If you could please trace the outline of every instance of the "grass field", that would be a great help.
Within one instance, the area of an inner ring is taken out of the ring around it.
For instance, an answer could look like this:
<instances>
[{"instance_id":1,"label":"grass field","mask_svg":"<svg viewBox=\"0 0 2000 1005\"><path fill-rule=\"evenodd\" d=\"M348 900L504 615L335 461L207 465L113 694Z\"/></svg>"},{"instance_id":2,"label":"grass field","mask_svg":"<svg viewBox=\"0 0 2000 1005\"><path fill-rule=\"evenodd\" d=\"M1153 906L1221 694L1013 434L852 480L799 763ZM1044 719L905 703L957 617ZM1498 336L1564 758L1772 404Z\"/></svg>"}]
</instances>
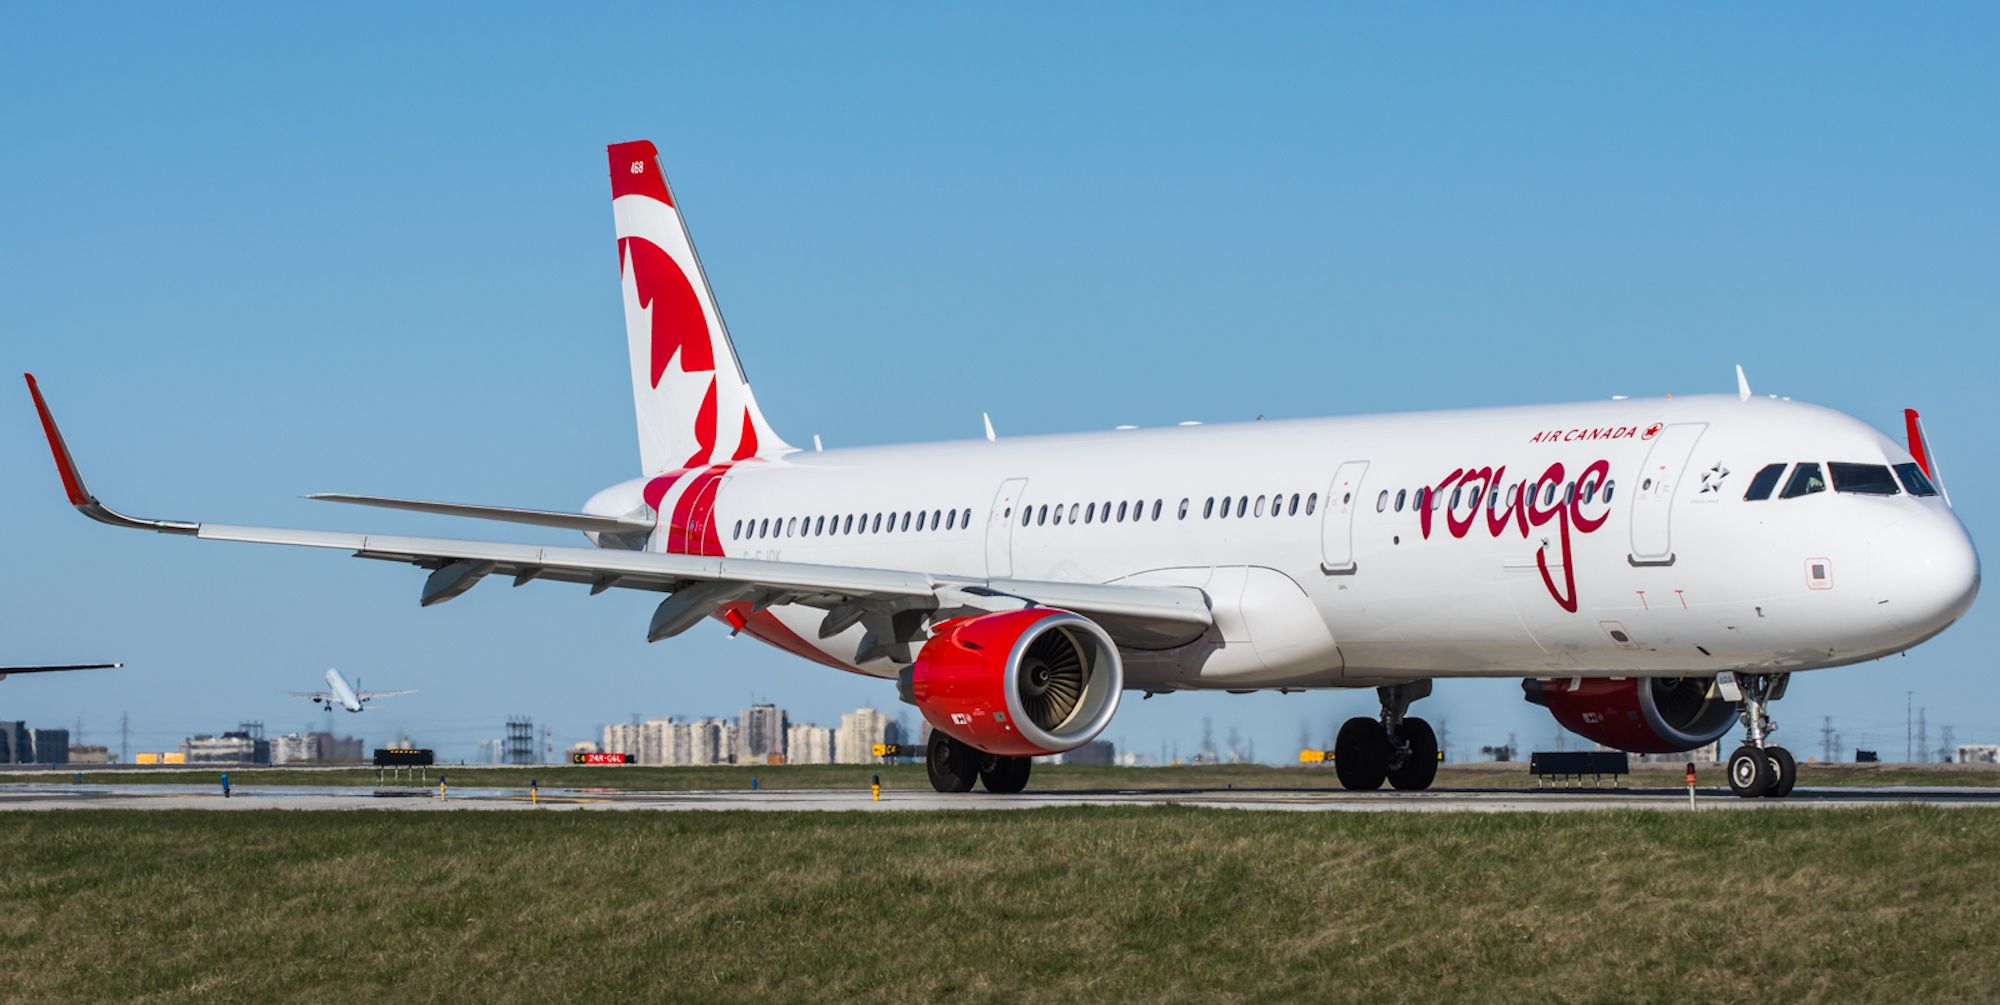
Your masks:
<instances>
[{"instance_id":1,"label":"grass field","mask_svg":"<svg viewBox=\"0 0 2000 1005\"><path fill-rule=\"evenodd\" d=\"M549 813L453 814L59 811L0 815L0 996L10 1000L597 1001L609 1000L1070 1001L1992 1001L2000 992L2000 812L1911 808L1784 812L1511 814L1291 814L1161 808L1082 809L992 814Z\"/></svg>"},{"instance_id":2,"label":"grass field","mask_svg":"<svg viewBox=\"0 0 2000 1005\"><path fill-rule=\"evenodd\" d=\"M639 791L695 791L748 789L754 776L761 787L784 789L866 788L877 774L887 789L929 789L923 766L811 765L763 767L586 767L570 766L510 767L442 766L429 772L431 781L443 770L454 787L526 787L531 778L548 787L599 788ZM1331 767L1245 765L1126 768L1071 765L1036 765L1031 783L1033 790L1126 789L1219 789L1231 786L1254 789L1337 789L1339 785ZM1801 764L1800 785L1925 785L2000 786L2000 770L1993 766ZM235 785L374 785L378 779L374 769L227 768ZM1436 784L1440 788L1517 789L1535 786L1524 763L1443 766ZM223 768L195 770L82 771L85 783L213 785ZM1628 787L1677 788L1684 784L1682 768L1669 765L1634 765L1636 772L1619 783ZM75 772L39 771L0 776L0 781L71 782ZM1699 766L1700 785L1714 787L1727 783L1720 764Z\"/></svg>"}]
</instances>

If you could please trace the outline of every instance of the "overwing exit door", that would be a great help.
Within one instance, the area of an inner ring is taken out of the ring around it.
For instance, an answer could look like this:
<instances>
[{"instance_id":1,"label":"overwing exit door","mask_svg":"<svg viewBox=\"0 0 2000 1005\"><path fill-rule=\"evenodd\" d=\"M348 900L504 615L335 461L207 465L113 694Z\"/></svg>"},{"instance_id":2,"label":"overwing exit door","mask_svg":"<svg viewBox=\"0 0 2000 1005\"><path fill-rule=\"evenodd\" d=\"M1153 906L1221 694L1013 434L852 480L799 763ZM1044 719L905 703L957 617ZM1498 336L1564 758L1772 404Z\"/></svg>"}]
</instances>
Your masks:
<instances>
[{"instance_id":1,"label":"overwing exit door","mask_svg":"<svg viewBox=\"0 0 2000 1005\"><path fill-rule=\"evenodd\" d=\"M1352 531L1355 510L1360 504L1360 485L1368 465L1368 461L1348 461L1340 466L1326 494L1322 528L1322 570L1330 575L1351 574L1356 570L1353 554Z\"/></svg>"},{"instance_id":2,"label":"overwing exit door","mask_svg":"<svg viewBox=\"0 0 2000 1005\"><path fill-rule=\"evenodd\" d=\"M1026 478L1012 478L1002 482L992 503L986 533L986 563L988 578L1006 578L1013 576L1011 560L1011 538L1016 516L1027 482Z\"/></svg>"}]
</instances>

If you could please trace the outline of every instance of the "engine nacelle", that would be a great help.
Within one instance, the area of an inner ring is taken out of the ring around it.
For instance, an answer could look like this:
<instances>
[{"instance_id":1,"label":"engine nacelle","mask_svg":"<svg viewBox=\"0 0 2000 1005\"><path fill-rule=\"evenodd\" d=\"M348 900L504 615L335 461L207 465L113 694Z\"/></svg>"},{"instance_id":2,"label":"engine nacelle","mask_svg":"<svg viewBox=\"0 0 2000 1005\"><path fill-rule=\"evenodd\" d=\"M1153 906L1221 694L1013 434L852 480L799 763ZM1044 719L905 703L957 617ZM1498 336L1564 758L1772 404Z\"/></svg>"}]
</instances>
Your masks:
<instances>
[{"instance_id":1,"label":"engine nacelle","mask_svg":"<svg viewBox=\"0 0 2000 1005\"><path fill-rule=\"evenodd\" d=\"M921 650L909 673L906 696L934 728L989 754L1016 756L1046 755L1073 749L1095 738L1116 712L1122 689L1122 664L1116 646L1105 631L1089 619L1070 612L1040 607L957 619L943 623Z\"/></svg>"},{"instance_id":2,"label":"engine nacelle","mask_svg":"<svg viewBox=\"0 0 2000 1005\"><path fill-rule=\"evenodd\" d=\"M1527 701L1547 707L1561 726L1585 738L1615 749L1636 753L1667 753L1691 750L1719 739L1737 722L1737 706L1718 697L1708 698L1714 679L1708 677L1585 679L1572 691L1565 680L1547 682L1531 679L1522 681Z\"/></svg>"}]
</instances>

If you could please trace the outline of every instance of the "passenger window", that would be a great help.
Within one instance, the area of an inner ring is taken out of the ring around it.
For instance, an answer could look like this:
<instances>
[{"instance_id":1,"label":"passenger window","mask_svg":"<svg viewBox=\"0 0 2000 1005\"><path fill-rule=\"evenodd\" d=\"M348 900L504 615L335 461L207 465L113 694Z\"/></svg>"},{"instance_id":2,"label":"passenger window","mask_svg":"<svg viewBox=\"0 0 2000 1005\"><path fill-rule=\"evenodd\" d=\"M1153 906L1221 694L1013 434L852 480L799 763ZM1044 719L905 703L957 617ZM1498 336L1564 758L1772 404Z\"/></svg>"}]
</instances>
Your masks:
<instances>
[{"instance_id":1,"label":"passenger window","mask_svg":"<svg viewBox=\"0 0 2000 1005\"><path fill-rule=\"evenodd\" d=\"M942 516L942 510L934 510L932 514L931 525L933 531L939 529Z\"/></svg>"},{"instance_id":2,"label":"passenger window","mask_svg":"<svg viewBox=\"0 0 2000 1005\"><path fill-rule=\"evenodd\" d=\"M1153 504L1151 515L1152 521L1157 521L1161 518L1163 506L1163 500L1156 499ZM1183 499L1181 509L1181 515L1184 519L1187 506L1187 500Z\"/></svg>"},{"instance_id":3,"label":"passenger window","mask_svg":"<svg viewBox=\"0 0 2000 1005\"><path fill-rule=\"evenodd\" d=\"M1546 507L1553 504L1558 486L1553 482L1547 484L1544 493L1543 505Z\"/></svg>"},{"instance_id":4,"label":"passenger window","mask_svg":"<svg viewBox=\"0 0 2000 1005\"><path fill-rule=\"evenodd\" d=\"M1094 522L1096 507L1096 503L1091 503L1086 506L1084 520L1086 524Z\"/></svg>"},{"instance_id":5,"label":"passenger window","mask_svg":"<svg viewBox=\"0 0 2000 1005\"><path fill-rule=\"evenodd\" d=\"M1828 470L1835 491L1843 493L1878 495L1894 495L1899 493L1896 481L1887 465L1864 464L1847 462L1828 462Z\"/></svg>"},{"instance_id":6,"label":"passenger window","mask_svg":"<svg viewBox=\"0 0 2000 1005\"><path fill-rule=\"evenodd\" d=\"M1046 525L1047 520L1049 513L1049 507L1045 504L1039 507L1037 514L1037 525Z\"/></svg>"},{"instance_id":7,"label":"passenger window","mask_svg":"<svg viewBox=\"0 0 2000 1005\"><path fill-rule=\"evenodd\" d=\"M910 511L905 511L901 516L901 520L897 529L904 532L908 532L911 526L912 514Z\"/></svg>"},{"instance_id":8,"label":"passenger window","mask_svg":"<svg viewBox=\"0 0 2000 1005\"><path fill-rule=\"evenodd\" d=\"M1025 527L1031 524L1033 516L1033 511L1031 507L1024 507L1023 512L1023 517L1021 525Z\"/></svg>"},{"instance_id":9,"label":"passenger window","mask_svg":"<svg viewBox=\"0 0 2000 1005\"><path fill-rule=\"evenodd\" d=\"M1128 510L1128 503L1121 501L1118 507L1116 520L1121 523L1125 521Z\"/></svg>"},{"instance_id":10,"label":"passenger window","mask_svg":"<svg viewBox=\"0 0 2000 1005\"><path fill-rule=\"evenodd\" d=\"M1785 463L1775 463L1767 465L1758 471L1752 478L1744 496L1744 501L1767 501L1776 487L1786 467Z\"/></svg>"},{"instance_id":11,"label":"passenger window","mask_svg":"<svg viewBox=\"0 0 2000 1005\"><path fill-rule=\"evenodd\" d=\"M1058 526L1062 525L1065 509L1060 503L1054 509L1052 525Z\"/></svg>"},{"instance_id":12,"label":"passenger window","mask_svg":"<svg viewBox=\"0 0 2000 1005\"><path fill-rule=\"evenodd\" d=\"M1450 510L1454 512L1459 508L1461 502L1463 489L1460 487L1454 489L1450 497Z\"/></svg>"},{"instance_id":13,"label":"passenger window","mask_svg":"<svg viewBox=\"0 0 2000 1005\"><path fill-rule=\"evenodd\" d=\"M1288 515L1296 516L1299 512L1300 500L1299 494L1293 493L1290 498L1288 508Z\"/></svg>"},{"instance_id":14,"label":"passenger window","mask_svg":"<svg viewBox=\"0 0 2000 1005\"><path fill-rule=\"evenodd\" d=\"M969 507L962 510L960 522L960 526L964 528L969 528L972 518L972 511Z\"/></svg>"},{"instance_id":15,"label":"passenger window","mask_svg":"<svg viewBox=\"0 0 2000 1005\"><path fill-rule=\"evenodd\" d=\"M1214 506L1215 501L1213 497L1209 497L1205 502L1203 513L1202 515L1205 520L1211 518L1213 514Z\"/></svg>"},{"instance_id":16,"label":"passenger window","mask_svg":"<svg viewBox=\"0 0 2000 1005\"><path fill-rule=\"evenodd\" d=\"M1394 502L1394 510L1399 513L1403 511L1406 501L1407 493L1407 489L1399 489L1396 494Z\"/></svg>"},{"instance_id":17,"label":"passenger window","mask_svg":"<svg viewBox=\"0 0 2000 1005\"><path fill-rule=\"evenodd\" d=\"M1781 494L1781 498L1789 499L1825 491L1826 484L1819 464L1809 462L1797 465Z\"/></svg>"},{"instance_id":18,"label":"passenger window","mask_svg":"<svg viewBox=\"0 0 2000 1005\"><path fill-rule=\"evenodd\" d=\"M957 516L957 510L946 511L946 530L952 530L956 528Z\"/></svg>"},{"instance_id":19,"label":"passenger window","mask_svg":"<svg viewBox=\"0 0 2000 1005\"><path fill-rule=\"evenodd\" d=\"M1177 519L1186 520L1190 507L1190 499L1184 497L1180 502L1177 513Z\"/></svg>"},{"instance_id":20,"label":"passenger window","mask_svg":"<svg viewBox=\"0 0 2000 1005\"><path fill-rule=\"evenodd\" d=\"M850 534L853 532L855 519L854 515L850 514L843 519L841 534Z\"/></svg>"},{"instance_id":21,"label":"passenger window","mask_svg":"<svg viewBox=\"0 0 2000 1005\"><path fill-rule=\"evenodd\" d=\"M1261 517L1264 515L1265 506L1267 497L1260 495L1255 502L1254 516Z\"/></svg>"},{"instance_id":22,"label":"passenger window","mask_svg":"<svg viewBox=\"0 0 2000 1005\"><path fill-rule=\"evenodd\" d=\"M1566 505L1574 505L1576 500L1576 482L1570 482L1565 484L1564 489L1564 499Z\"/></svg>"},{"instance_id":23,"label":"passenger window","mask_svg":"<svg viewBox=\"0 0 2000 1005\"><path fill-rule=\"evenodd\" d=\"M1469 508L1476 510L1480 505L1485 487L1483 483L1480 485L1476 485L1471 489L1469 500L1470 504Z\"/></svg>"},{"instance_id":24,"label":"passenger window","mask_svg":"<svg viewBox=\"0 0 2000 1005\"><path fill-rule=\"evenodd\" d=\"M1913 496L1934 496L1938 494L1938 490L1916 462L1895 465L1894 469L1904 488Z\"/></svg>"},{"instance_id":25,"label":"passenger window","mask_svg":"<svg viewBox=\"0 0 2000 1005\"><path fill-rule=\"evenodd\" d=\"M1247 512L1249 504L1249 497L1246 495L1239 498L1237 506L1237 514L1238 518L1243 517Z\"/></svg>"},{"instance_id":26,"label":"passenger window","mask_svg":"<svg viewBox=\"0 0 2000 1005\"><path fill-rule=\"evenodd\" d=\"M1224 496L1221 500L1219 518L1226 519L1230 517L1233 509L1233 501Z\"/></svg>"},{"instance_id":27,"label":"passenger window","mask_svg":"<svg viewBox=\"0 0 2000 1005\"><path fill-rule=\"evenodd\" d=\"M1316 492L1308 495L1306 502L1305 514L1309 516L1313 514L1316 506Z\"/></svg>"},{"instance_id":28,"label":"passenger window","mask_svg":"<svg viewBox=\"0 0 2000 1005\"><path fill-rule=\"evenodd\" d=\"M874 516L873 527L874 532L880 532L882 528L883 518L883 514L879 512Z\"/></svg>"},{"instance_id":29,"label":"passenger window","mask_svg":"<svg viewBox=\"0 0 2000 1005\"><path fill-rule=\"evenodd\" d=\"M1078 520L1081 509L1081 504L1072 503L1069 508L1068 519L1071 524L1075 524Z\"/></svg>"},{"instance_id":30,"label":"passenger window","mask_svg":"<svg viewBox=\"0 0 2000 1005\"><path fill-rule=\"evenodd\" d=\"M1615 486L1615 480L1607 480L1605 484L1602 499L1604 503L1609 504L1612 499Z\"/></svg>"}]
</instances>

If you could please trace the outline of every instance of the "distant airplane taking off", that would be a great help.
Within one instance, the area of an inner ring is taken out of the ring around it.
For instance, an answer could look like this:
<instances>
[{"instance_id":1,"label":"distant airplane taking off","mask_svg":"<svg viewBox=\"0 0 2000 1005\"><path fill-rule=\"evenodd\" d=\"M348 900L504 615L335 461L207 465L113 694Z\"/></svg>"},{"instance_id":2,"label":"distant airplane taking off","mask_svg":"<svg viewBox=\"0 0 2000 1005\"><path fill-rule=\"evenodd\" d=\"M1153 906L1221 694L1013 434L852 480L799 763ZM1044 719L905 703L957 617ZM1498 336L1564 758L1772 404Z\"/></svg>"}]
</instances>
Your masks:
<instances>
[{"instance_id":1,"label":"distant airplane taking off","mask_svg":"<svg viewBox=\"0 0 2000 1005\"><path fill-rule=\"evenodd\" d=\"M414 690L373 691L359 690L348 682L336 669L328 669L324 676L330 691L293 691L288 693L294 696L306 698L331 710L336 702L350 712L357 713L363 711L365 705L376 699L411 694Z\"/></svg>"},{"instance_id":2,"label":"distant airplane taking off","mask_svg":"<svg viewBox=\"0 0 2000 1005\"><path fill-rule=\"evenodd\" d=\"M92 669L122 668L123 663L89 663L83 664L12 666L0 666L0 679L5 679L8 675L19 674L55 672Z\"/></svg>"}]
</instances>

